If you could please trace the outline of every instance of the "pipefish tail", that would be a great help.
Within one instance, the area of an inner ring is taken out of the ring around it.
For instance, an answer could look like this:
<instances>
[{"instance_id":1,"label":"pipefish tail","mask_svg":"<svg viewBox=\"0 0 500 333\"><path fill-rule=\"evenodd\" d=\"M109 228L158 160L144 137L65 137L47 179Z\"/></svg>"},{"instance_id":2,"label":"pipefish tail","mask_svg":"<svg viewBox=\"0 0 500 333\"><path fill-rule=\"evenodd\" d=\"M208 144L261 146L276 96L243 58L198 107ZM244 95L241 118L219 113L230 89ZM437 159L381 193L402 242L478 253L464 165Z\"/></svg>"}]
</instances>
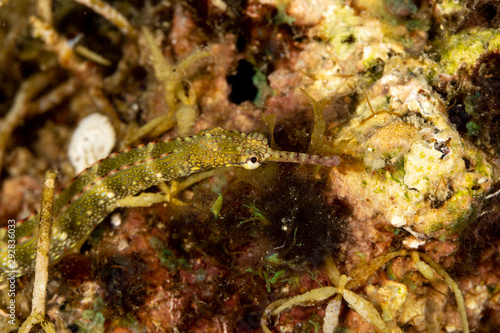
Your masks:
<instances>
[{"instance_id":1,"label":"pipefish tail","mask_svg":"<svg viewBox=\"0 0 500 333\"><path fill-rule=\"evenodd\" d=\"M338 156L327 157L298 153L272 150L269 146L266 137L260 133L244 133L227 131L221 128L213 128L201 132L196 135L142 145L116 152L97 162L77 176L54 197L54 217L51 238L50 261L55 262L71 250L79 247L89 236L95 227L111 212L113 203L127 196L136 194L161 182L169 181L214 168L237 166L250 170L256 169L263 163L267 161L336 166L341 162ZM32 270L34 266L38 231L38 214L35 213L25 219L0 230L0 282L6 279L7 275L19 277Z\"/></svg>"}]
</instances>

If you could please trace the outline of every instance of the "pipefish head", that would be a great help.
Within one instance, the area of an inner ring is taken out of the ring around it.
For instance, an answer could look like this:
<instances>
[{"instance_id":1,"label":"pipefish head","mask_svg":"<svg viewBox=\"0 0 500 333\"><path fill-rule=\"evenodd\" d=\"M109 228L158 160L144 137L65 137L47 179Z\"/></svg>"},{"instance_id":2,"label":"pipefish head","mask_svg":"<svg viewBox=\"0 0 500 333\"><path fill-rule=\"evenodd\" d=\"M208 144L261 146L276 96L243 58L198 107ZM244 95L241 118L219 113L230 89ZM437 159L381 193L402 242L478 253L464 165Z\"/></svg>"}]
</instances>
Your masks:
<instances>
[{"instance_id":1,"label":"pipefish head","mask_svg":"<svg viewBox=\"0 0 500 333\"><path fill-rule=\"evenodd\" d=\"M251 133L247 134L234 131L227 131L221 128L213 128L199 133L196 137L196 146L190 154L189 161L194 167L194 169L201 169L217 167L239 166L249 170L252 170L257 168L270 157L270 150L267 139L262 133Z\"/></svg>"},{"instance_id":2,"label":"pipefish head","mask_svg":"<svg viewBox=\"0 0 500 333\"><path fill-rule=\"evenodd\" d=\"M245 135L245 143L239 157L239 165L247 169L253 170L265 162L280 162L304 164L322 165L330 167L337 166L341 160L339 156L327 156L323 157L316 155L284 151L274 150L269 147L267 138L261 133L250 133Z\"/></svg>"},{"instance_id":3,"label":"pipefish head","mask_svg":"<svg viewBox=\"0 0 500 333\"><path fill-rule=\"evenodd\" d=\"M269 147L267 139L264 134L255 132L247 134L238 132L227 131L221 128L213 128L200 133L197 142L197 153L190 155L199 163L194 163L206 167L240 166L250 171L257 168L263 163L267 161L308 164L312 164L328 166L336 166L341 162L338 156L323 157L307 154L274 150Z\"/></svg>"}]
</instances>

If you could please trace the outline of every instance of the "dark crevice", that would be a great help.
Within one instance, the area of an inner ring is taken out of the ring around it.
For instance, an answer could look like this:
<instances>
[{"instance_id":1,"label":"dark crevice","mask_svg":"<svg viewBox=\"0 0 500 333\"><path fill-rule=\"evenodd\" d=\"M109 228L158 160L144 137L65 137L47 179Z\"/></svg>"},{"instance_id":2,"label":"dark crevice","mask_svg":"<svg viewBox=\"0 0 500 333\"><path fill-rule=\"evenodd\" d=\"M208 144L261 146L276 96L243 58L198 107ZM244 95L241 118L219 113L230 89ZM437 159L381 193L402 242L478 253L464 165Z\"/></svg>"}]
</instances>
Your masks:
<instances>
[{"instance_id":1,"label":"dark crevice","mask_svg":"<svg viewBox=\"0 0 500 333\"><path fill-rule=\"evenodd\" d=\"M229 97L230 101L236 104L240 104L245 101L253 101L257 94L257 89L253 83L253 77L256 73L254 68L252 64L245 60L239 60L237 71L235 75L228 76L227 81L231 86L233 88Z\"/></svg>"}]
</instances>

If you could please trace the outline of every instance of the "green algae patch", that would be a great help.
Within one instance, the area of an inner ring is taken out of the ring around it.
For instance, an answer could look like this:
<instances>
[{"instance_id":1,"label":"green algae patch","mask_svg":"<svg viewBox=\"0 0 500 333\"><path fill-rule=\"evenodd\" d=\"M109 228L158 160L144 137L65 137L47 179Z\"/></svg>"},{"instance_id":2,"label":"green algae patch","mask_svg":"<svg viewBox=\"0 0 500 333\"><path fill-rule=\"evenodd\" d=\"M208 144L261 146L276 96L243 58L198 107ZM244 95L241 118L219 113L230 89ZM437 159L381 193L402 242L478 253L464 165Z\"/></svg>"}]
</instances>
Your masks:
<instances>
[{"instance_id":1,"label":"green algae patch","mask_svg":"<svg viewBox=\"0 0 500 333\"><path fill-rule=\"evenodd\" d=\"M453 76L461 66L468 68L472 67L484 52L496 50L500 47L500 30L494 29L471 28L453 35L444 40L438 48L441 55L440 64L444 72Z\"/></svg>"}]
</instances>

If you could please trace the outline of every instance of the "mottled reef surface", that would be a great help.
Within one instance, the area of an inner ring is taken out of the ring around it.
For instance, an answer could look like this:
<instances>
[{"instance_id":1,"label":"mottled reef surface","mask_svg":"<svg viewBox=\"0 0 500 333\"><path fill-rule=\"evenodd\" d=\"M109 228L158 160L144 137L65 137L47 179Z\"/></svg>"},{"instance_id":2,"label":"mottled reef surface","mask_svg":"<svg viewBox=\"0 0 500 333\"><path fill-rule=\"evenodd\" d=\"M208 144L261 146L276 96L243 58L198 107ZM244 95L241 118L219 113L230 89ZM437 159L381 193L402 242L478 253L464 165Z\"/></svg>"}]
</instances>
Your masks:
<instances>
[{"instance_id":1,"label":"mottled reef surface","mask_svg":"<svg viewBox=\"0 0 500 333\"><path fill-rule=\"evenodd\" d=\"M268 163L255 170L224 167L193 181L192 177L146 191L157 203L144 208L142 195L109 215L79 247L49 268L46 311L59 332L262 332L264 323L273 332L332 332L332 317L338 318L337 332L376 332L382 329L345 298L335 315L327 301L310 302L273 316L266 308L273 302L303 294L324 286L339 286L338 276L332 279L332 267L353 281L360 267L369 273L362 283L346 289L369 301L390 332L459 332L463 330L456 300L446 280L436 274L441 267L461 289L469 327L476 332L500 332L500 196L495 196L500 189L500 6L496 1L474 0L176 0L126 1L76 0L56 1L0 0L0 227L22 219L40 208L43 175L47 169L57 169L59 190L86 167L113 152L144 143L192 135L210 127L265 134L273 148L343 158L338 167ZM15 279L15 297L9 296L9 284L0 284L0 332L16 331L30 312L34 273ZM420 251L439 265L429 275L418 256L399 255L374 270L369 268L374 259L396 250ZM12 325L7 307L15 298L16 316Z\"/></svg>"}]
</instances>

